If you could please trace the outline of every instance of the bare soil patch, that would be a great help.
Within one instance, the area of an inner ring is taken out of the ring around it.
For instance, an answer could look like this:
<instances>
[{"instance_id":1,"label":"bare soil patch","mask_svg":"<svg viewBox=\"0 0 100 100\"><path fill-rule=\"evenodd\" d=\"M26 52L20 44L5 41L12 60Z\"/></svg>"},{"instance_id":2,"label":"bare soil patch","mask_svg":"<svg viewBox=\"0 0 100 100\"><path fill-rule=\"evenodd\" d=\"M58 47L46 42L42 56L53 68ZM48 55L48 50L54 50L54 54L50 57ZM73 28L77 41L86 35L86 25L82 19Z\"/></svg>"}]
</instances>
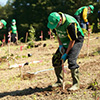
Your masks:
<instances>
[{"instance_id":1,"label":"bare soil patch","mask_svg":"<svg viewBox=\"0 0 100 100\"><path fill-rule=\"evenodd\" d=\"M53 54L56 50L58 46L57 40L50 40L42 41L38 41L37 44L41 44L36 47L29 49L25 46L21 52L20 50L20 46L25 45L27 44L22 44L15 46L14 45L10 47L12 56L11 55L11 59L9 61L11 65L24 63L28 62L39 61L41 60L41 62L37 63L32 63L28 65L26 65L21 69L17 67L18 68L11 68L11 70L8 66L8 62L7 55L8 46L3 46L5 47L0 48L0 52L3 54L0 57L0 100L100 100L100 38L93 38L96 37L100 37L100 34L93 34L90 36L89 55L88 57L87 54L87 39L85 39L84 44L81 51L77 61L80 66L80 89L77 91L67 91L67 90L72 84L71 74L69 69L67 67L67 60L65 63L67 74L65 75L66 85L65 90L61 89L63 88L61 87L52 88L51 85L56 82L56 78L52 65L52 61L51 61ZM39 72L36 74L28 74L28 72L33 73ZM28 56L29 52L33 56L29 57ZM46 70L46 69L50 69L51 70ZM44 45L45 43L45 47Z\"/></svg>"}]
</instances>

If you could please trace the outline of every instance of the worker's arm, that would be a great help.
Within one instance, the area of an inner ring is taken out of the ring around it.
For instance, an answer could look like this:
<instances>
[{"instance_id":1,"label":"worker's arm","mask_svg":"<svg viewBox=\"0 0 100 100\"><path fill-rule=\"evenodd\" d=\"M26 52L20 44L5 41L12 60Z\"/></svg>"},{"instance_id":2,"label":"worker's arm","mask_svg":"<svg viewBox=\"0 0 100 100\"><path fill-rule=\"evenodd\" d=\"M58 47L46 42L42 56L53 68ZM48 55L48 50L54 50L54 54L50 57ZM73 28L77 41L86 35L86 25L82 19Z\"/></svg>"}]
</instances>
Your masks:
<instances>
[{"instance_id":1,"label":"worker's arm","mask_svg":"<svg viewBox=\"0 0 100 100\"><path fill-rule=\"evenodd\" d=\"M67 30L67 34L70 40L70 42L66 51L66 54L65 52L61 58L64 62L65 61L69 52L73 47L75 43L75 41L77 37L77 32L76 34L77 30L76 25L77 24L73 23L72 24L68 26Z\"/></svg>"},{"instance_id":2,"label":"worker's arm","mask_svg":"<svg viewBox=\"0 0 100 100\"><path fill-rule=\"evenodd\" d=\"M74 46L75 40L71 40L73 41L70 41L68 48L66 52L67 55L73 46Z\"/></svg>"},{"instance_id":3,"label":"worker's arm","mask_svg":"<svg viewBox=\"0 0 100 100\"><path fill-rule=\"evenodd\" d=\"M83 17L84 22L88 22L87 15L88 9L86 8L84 8L82 17Z\"/></svg>"},{"instance_id":4,"label":"worker's arm","mask_svg":"<svg viewBox=\"0 0 100 100\"><path fill-rule=\"evenodd\" d=\"M67 31L68 36L70 40L70 42L67 49L66 54L68 54L71 49L74 45L75 41L77 37L77 27L75 23L72 23L72 24L68 26Z\"/></svg>"}]
</instances>

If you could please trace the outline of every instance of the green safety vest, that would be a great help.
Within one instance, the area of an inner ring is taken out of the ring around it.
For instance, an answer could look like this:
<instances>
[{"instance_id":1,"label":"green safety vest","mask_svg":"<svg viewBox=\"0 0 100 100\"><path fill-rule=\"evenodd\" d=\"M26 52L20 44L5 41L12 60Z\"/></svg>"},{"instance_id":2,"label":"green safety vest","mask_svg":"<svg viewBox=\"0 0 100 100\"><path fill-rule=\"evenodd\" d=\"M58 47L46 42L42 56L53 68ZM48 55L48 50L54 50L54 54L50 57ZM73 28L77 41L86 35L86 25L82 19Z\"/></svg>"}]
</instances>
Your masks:
<instances>
[{"instance_id":1,"label":"green safety vest","mask_svg":"<svg viewBox=\"0 0 100 100\"><path fill-rule=\"evenodd\" d=\"M68 36L67 27L72 23L76 23L77 29L77 31L80 31L82 36L84 36L83 32L79 24L74 17L71 16L67 14L64 14L66 18L65 22L64 23L64 24L59 27L58 27L55 29L60 40L65 48L69 48L68 47L70 40Z\"/></svg>"},{"instance_id":2,"label":"green safety vest","mask_svg":"<svg viewBox=\"0 0 100 100\"><path fill-rule=\"evenodd\" d=\"M16 25L12 26L14 25L11 25L11 29L13 34L17 34L17 29Z\"/></svg>"},{"instance_id":3,"label":"green safety vest","mask_svg":"<svg viewBox=\"0 0 100 100\"><path fill-rule=\"evenodd\" d=\"M76 11L74 15L80 15L85 7L86 9L87 7L88 6L84 6L82 7L81 7Z\"/></svg>"}]
</instances>

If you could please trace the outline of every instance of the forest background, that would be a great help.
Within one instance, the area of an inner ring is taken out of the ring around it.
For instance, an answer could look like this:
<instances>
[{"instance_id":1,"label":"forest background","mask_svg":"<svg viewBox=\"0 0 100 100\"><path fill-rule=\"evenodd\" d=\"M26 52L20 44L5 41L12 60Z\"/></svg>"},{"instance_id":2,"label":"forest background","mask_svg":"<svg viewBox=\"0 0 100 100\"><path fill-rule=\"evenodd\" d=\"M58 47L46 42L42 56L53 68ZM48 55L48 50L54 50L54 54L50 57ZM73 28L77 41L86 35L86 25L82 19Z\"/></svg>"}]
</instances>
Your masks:
<instances>
[{"instance_id":1,"label":"forest background","mask_svg":"<svg viewBox=\"0 0 100 100\"><path fill-rule=\"evenodd\" d=\"M11 22L12 19L16 19L17 23L18 33L19 39L22 38L22 42L26 41L25 40L26 32L28 32L33 27L35 31L34 33L35 39L36 40L40 40L39 36L41 35L41 31L43 31L44 39L49 38L48 31L49 31L47 27L48 15L52 12L61 12L72 15L73 16L75 12L79 7L83 6L87 6L91 4L95 7L93 14L90 14L88 17L89 21L91 25L94 25L93 30L95 33L99 32L99 28L98 30L97 25L98 12L100 9L100 1L97 2L96 0L78 0L8 0L6 4L4 6L0 5L0 19L5 19L7 22L8 23L7 26L8 28L10 26ZM5 33L7 38L7 29L5 30L0 30L0 40L3 39L3 36Z\"/></svg>"}]
</instances>

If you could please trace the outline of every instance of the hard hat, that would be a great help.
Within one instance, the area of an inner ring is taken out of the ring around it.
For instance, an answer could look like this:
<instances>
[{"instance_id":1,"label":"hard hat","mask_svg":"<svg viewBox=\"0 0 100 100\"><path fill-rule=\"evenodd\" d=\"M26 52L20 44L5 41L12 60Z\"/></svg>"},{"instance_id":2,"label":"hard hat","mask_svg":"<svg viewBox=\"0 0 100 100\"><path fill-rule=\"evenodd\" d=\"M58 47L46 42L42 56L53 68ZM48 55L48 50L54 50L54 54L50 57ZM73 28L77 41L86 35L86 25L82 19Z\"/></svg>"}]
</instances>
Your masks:
<instances>
[{"instance_id":1,"label":"hard hat","mask_svg":"<svg viewBox=\"0 0 100 100\"><path fill-rule=\"evenodd\" d=\"M48 20L48 22L47 27L51 29L57 28L55 27L57 26L59 21L60 21L60 16L57 12L53 12L49 15Z\"/></svg>"},{"instance_id":2,"label":"hard hat","mask_svg":"<svg viewBox=\"0 0 100 100\"><path fill-rule=\"evenodd\" d=\"M91 13L93 13L94 7L93 5L89 5L89 6L91 9Z\"/></svg>"},{"instance_id":3,"label":"hard hat","mask_svg":"<svg viewBox=\"0 0 100 100\"><path fill-rule=\"evenodd\" d=\"M0 22L3 23L4 27L2 28L6 29L7 22L3 19L1 19Z\"/></svg>"}]
</instances>

